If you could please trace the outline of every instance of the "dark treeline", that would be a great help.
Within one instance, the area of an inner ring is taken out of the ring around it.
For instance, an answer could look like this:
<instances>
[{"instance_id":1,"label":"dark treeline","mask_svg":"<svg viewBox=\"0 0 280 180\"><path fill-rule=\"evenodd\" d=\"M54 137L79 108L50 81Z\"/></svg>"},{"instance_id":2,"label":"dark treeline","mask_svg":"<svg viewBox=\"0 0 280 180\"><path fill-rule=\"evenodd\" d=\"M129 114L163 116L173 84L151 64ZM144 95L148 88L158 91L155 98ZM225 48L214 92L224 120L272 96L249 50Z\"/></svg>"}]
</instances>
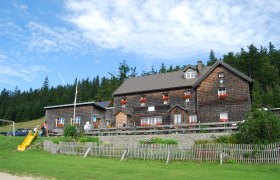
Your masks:
<instances>
[{"instance_id":1,"label":"dark treeline","mask_svg":"<svg viewBox=\"0 0 280 180\"><path fill-rule=\"evenodd\" d=\"M253 105L256 107L263 105L270 107L280 107L280 50L275 48L273 44L269 43L268 48L264 47L257 48L253 45L249 45L247 50L241 49L241 52L235 53L230 52L224 55L223 56L222 60L254 79L253 98ZM56 87L49 87L49 82L48 77L46 77L41 88L27 91L21 91L16 87L14 91L3 89L0 96L0 119L6 119L13 120L17 122L26 121L44 116L44 107L47 106L65 104L71 104L74 102L76 79L72 84L68 84L64 86L60 85ZM129 67L125 60L118 66L118 74L114 75L110 73L110 77L101 77L97 76L92 79L83 79L78 82L78 92L77 102L100 101L105 101L112 100L112 94L126 78L137 76L136 67ZM186 66L174 66L166 67L163 62L161 66L157 71L152 66L150 71L146 72L142 72L141 76L170 72L179 70L184 68ZM213 65L218 59L216 58L213 50L211 49L207 65Z\"/></svg>"}]
</instances>

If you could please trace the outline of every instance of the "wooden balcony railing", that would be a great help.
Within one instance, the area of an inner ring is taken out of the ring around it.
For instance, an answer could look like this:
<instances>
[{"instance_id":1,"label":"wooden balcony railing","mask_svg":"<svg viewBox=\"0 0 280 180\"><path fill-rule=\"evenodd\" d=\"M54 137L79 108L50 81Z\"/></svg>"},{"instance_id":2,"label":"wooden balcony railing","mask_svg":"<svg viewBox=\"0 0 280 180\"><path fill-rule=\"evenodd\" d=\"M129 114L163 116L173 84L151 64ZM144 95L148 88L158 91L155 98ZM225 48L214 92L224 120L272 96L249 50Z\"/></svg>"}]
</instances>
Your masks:
<instances>
[{"instance_id":1,"label":"wooden balcony railing","mask_svg":"<svg viewBox=\"0 0 280 180\"><path fill-rule=\"evenodd\" d=\"M187 124L173 125L166 125L144 126L129 127L117 128L95 128L84 132L84 135L93 135L97 136L112 135L131 135L152 134L179 134L200 133L222 132L230 132L239 130L237 124L243 122L241 121L231 121L229 122L220 122L198 123Z\"/></svg>"}]
</instances>

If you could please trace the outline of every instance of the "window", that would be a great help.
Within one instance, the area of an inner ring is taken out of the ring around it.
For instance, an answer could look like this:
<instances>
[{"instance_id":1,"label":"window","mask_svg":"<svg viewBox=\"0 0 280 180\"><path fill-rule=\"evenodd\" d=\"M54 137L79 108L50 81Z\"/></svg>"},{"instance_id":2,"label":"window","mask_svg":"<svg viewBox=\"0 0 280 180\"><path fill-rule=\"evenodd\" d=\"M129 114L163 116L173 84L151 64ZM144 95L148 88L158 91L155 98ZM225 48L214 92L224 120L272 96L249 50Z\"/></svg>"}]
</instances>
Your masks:
<instances>
[{"instance_id":1,"label":"window","mask_svg":"<svg viewBox=\"0 0 280 180\"><path fill-rule=\"evenodd\" d=\"M218 98L220 99L224 99L227 95L226 88L218 88Z\"/></svg>"},{"instance_id":2,"label":"window","mask_svg":"<svg viewBox=\"0 0 280 180\"><path fill-rule=\"evenodd\" d=\"M56 127L64 127L65 118L63 117L57 117L56 119L55 117L56 123Z\"/></svg>"},{"instance_id":3,"label":"window","mask_svg":"<svg viewBox=\"0 0 280 180\"><path fill-rule=\"evenodd\" d=\"M161 125L162 123L162 117L148 117L146 118L142 118L141 121L141 126L148 126L157 125Z\"/></svg>"},{"instance_id":4,"label":"window","mask_svg":"<svg viewBox=\"0 0 280 180\"><path fill-rule=\"evenodd\" d=\"M226 89L224 88L219 88L218 91L218 95L222 95L226 94Z\"/></svg>"},{"instance_id":5,"label":"window","mask_svg":"<svg viewBox=\"0 0 280 180\"><path fill-rule=\"evenodd\" d=\"M228 122L228 113L220 113L220 122Z\"/></svg>"},{"instance_id":6,"label":"window","mask_svg":"<svg viewBox=\"0 0 280 180\"><path fill-rule=\"evenodd\" d=\"M190 125L192 123L197 123L197 115L190 115L189 117L189 121Z\"/></svg>"},{"instance_id":7,"label":"window","mask_svg":"<svg viewBox=\"0 0 280 180\"><path fill-rule=\"evenodd\" d=\"M155 111L155 107L154 106L150 106L149 108L148 106L148 111Z\"/></svg>"},{"instance_id":8,"label":"window","mask_svg":"<svg viewBox=\"0 0 280 180\"><path fill-rule=\"evenodd\" d=\"M221 78L225 77L224 76L224 74L225 73L222 72L218 73L218 77Z\"/></svg>"},{"instance_id":9,"label":"window","mask_svg":"<svg viewBox=\"0 0 280 180\"><path fill-rule=\"evenodd\" d=\"M177 124L181 124L181 114L174 114L174 124L176 125Z\"/></svg>"},{"instance_id":10,"label":"window","mask_svg":"<svg viewBox=\"0 0 280 180\"><path fill-rule=\"evenodd\" d=\"M191 71L189 72L185 72L184 76L186 80L187 79L191 79L196 77L196 72L195 71Z\"/></svg>"},{"instance_id":11,"label":"window","mask_svg":"<svg viewBox=\"0 0 280 180\"><path fill-rule=\"evenodd\" d=\"M76 116L75 119L71 118L72 120L72 125L75 126L80 126L81 121L81 117L80 116Z\"/></svg>"},{"instance_id":12,"label":"window","mask_svg":"<svg viewBox=\"0 0 280 180\"><path fill-rule=\"evenodd\" d=\"M92 117L92 122L94 122L95 123L97 119L97 117L98 116L94 115Z\"/></svg>"}]
</instances>

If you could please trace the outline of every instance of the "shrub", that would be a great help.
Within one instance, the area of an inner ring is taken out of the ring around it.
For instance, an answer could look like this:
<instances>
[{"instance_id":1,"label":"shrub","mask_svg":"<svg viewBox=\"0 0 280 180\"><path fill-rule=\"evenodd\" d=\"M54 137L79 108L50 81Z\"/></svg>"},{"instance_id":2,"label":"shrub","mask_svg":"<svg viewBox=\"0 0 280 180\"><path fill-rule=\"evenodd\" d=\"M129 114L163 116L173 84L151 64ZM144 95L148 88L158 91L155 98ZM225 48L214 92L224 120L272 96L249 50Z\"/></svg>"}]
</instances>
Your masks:
<instances>
[{"instance_id":1,"label":"shrub","mask_svg":"<svg viewBox=\"0 0 280 180\"><path fill-rule=\"evenodd\" d=\"M236 138L234 134L230 134L232 135L226 135L215 137L213 141L215 143L225 143L236 144L237 142Z\"/></svg>"},{"instance_id":2,"label":"shrub","mask_svg":"<svg viewBox=\"0 0 280 180\"><path fill-rule=\"evenodd\" d=\"M73 126L69 125L71 126L66 126L64 129L64 136L66 137L70 137L75 138L73 137L77 138L79 135L79 134L76 127L74 126Z\"/></svg>"},{"instance_id":3,"label":"shrub","mask_svg":"<svg viewBox=\"0 0 280 180\"><path fill-rule=\"evenodd\" d=\"M263 110L255 109L257 110L252 110L248 115L244 123L239 124L239 132L233 135L235 139L236 139L238 143L248 144L271 143L278 142L280 139L280 118L275 116L272 112Z\"/></svg>"}]
</instances>

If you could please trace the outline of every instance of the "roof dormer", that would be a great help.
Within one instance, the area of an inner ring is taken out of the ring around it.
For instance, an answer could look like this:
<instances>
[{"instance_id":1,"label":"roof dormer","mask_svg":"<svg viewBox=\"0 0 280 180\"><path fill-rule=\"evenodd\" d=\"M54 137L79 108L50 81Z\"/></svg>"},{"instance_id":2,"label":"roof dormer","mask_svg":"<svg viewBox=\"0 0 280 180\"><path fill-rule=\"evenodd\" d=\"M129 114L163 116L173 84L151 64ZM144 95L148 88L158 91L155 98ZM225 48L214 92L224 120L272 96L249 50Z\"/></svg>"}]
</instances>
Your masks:
<instances>
[{"instance_id":1,"label":"roof dormer","mask_svg":"<svg viewBox=\"0 0 280 180\"><path fill-rule=\"evenodd\" d=\"M196 78L197 74L197 72L196 67L189 65L187 66L186 67L183 71L184 73L184 77L185 79L189 79Z\"/></svg>"},{"instance_id":2,"label":"roof dormer","mask_svg":"<svg viewBox=\"0 0 280 180\"><path fill-rule=\"evenodd\" d=\"M188 71L184 72L184 77L185 79L189 79L196 78L197 74L197 71L193 70L186 70Z\"/></svg>"}]
</instances>

